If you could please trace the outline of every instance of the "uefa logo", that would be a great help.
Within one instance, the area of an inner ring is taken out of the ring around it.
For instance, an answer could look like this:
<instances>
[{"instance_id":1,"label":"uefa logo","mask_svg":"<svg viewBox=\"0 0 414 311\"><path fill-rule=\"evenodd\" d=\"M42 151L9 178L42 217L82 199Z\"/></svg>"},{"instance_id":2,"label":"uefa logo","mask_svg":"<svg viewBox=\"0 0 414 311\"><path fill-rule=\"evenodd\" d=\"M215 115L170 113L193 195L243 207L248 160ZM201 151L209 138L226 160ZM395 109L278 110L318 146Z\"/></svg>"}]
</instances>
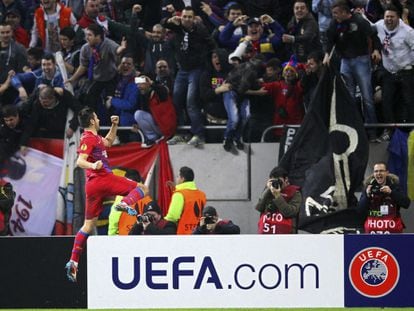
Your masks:
<instances>
[{"instance_id":1,"label":"uefa logo","mask_svg":"<svg viewBox=\"0 0 414 311\"><path fill-rule=\"evenodd\" d=\"M400 271L398 263L394 256L390 252L385 249L377 247L370 247L361 251L354 256L350 263L349 272L349 277L354 289L362 295L371 298L377 298L382 297L390 293L395 287L399 281Z\"/></svg>"}]
</instances>

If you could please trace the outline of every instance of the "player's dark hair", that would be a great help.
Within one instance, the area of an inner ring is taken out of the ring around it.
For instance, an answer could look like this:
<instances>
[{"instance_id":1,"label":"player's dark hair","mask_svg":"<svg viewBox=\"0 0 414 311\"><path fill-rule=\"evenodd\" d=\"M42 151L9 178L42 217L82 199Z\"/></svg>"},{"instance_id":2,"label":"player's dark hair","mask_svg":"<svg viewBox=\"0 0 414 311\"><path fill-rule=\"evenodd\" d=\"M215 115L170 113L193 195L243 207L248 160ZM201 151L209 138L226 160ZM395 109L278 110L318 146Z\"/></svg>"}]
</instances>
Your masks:
<instances>
[{"instance_id":1,"label":"player's dark hair","mask_svg":"<svg viewBox=\"0 0 414 311\"><path fill-rule=\"evenodd\" d=\"M184 166L185 167L181 167L179 171L180 176L186 181L193 181L194 179L194 173L192 169L188 167Z\"/></svg>"},{"instance_id":2,"label":"player's dark hair","mask_svg":"<svg viewBox=\"0 0 414 311\"><path fill-rule=\"evenodd\" d=\"M93 109L89 107L85 107L78 113L79 124L82 128L86 128L90 126L91 124L91 120L94 119L94 111Z\"/></svg>"}]
</instances>

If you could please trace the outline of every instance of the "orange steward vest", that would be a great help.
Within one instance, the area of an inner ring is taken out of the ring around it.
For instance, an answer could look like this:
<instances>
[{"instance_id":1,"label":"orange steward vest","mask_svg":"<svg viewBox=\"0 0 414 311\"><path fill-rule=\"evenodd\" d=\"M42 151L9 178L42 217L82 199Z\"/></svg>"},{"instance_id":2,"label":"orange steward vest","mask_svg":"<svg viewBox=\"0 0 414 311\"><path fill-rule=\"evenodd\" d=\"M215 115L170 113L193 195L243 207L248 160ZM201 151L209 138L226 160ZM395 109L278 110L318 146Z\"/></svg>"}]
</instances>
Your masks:
<instances>
[{"instance_id":1,"label":"orange steward vest","mask_svg":"<svg viewBox=\"0 0 414 311\"><path fill-rule=\"evenodd\" d=\"M118 234L121 235L128 235L130 230L136 222L137 221L137 217L135 216L131 216L124 212L120 215L118 226ZM144 207L145 205L153 200L151 196L147 195L136 203L135 209L137 210L138 214L143 214Z\"/></svg>"},{"instance_id":2,"label":"orange steward vest","mask_svg":"<svg viewBox=\"0 0 414 311\"><path fill-rule=\"evenodd\" d=\"M202 214L202 211L206 203L206 197L205 193L199 190L182 189L174 191L182 194L184 198L184 204L183 211L177 225L177 234L192 234L192 232L199 222Z\"/></svg>"},{"instance_id":3,"label":"orange steward vest","mask_svg":"<svg viewBox=\"0 0 414 311\"><path fill-rule=\"evenodd\" d=\"M43 8L40 6L35 12L35 19L38 30L39 36L42 42L42 47L45 48L46 36L45 14ZM71 24L70 20L72 11L71 8L69 8L59 3L56 4L61 7L60 8L60 13L58 21L59 21L59 28L60 30L66 27L71 26Z\"/></svg>"}]
</instances>

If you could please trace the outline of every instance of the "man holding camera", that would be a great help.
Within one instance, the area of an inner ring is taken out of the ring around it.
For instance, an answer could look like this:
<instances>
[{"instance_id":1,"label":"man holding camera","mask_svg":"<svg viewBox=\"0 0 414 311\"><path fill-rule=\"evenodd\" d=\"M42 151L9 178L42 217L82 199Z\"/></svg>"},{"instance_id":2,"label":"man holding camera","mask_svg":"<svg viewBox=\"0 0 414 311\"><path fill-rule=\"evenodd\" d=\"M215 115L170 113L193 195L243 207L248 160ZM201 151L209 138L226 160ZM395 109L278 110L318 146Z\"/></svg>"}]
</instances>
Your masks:
<instances>
[{"instance_id":1,"label":"man holding camera","mask_svg":"<svg viewBox=\"0 0 414 311\"><path fill-rule=\"evenodd\" d=\"M224 220L219 218L217 212L215 208L211 206L206 206L203 211L203 216L201 217L198 225L193 232L193 234L240 234L240 227L236 225L230 220Z\"/></svg>"},{"instance_id":2,"label":"man holding camera","mask_svg":"<svg viewBox=\"0 0 414 311\"><path fill-rule=\"evenodd\" d=\"M286 234L297 233L297 219L302 201L302 197L299 186L290 185L288 178L288 174L286 170L280 167L275 167L270 173L265 189L261 197L255 207L255 209L261 213L258 225L258 233L263 234Z\"/></svg>"},{"instance_id":3,"label":"man holding camera","mask_svg":"<svg viewBox=\"0 0 414 311\"><path fill-rule=\"evenodd\" d=\"M366 189L362 192L360 200L358 204L358 208L366 217L364 228L366 233L379 234L402 233L405 227L400 214L400 208L408 208L410 204L410 199L399 189L399 181L397 176L389 173L386 163L379 162L374 165L373 175L369 176L366 183Z\"/></svg>"},{"instance_id":4,"label":"man holding camera","mask_svg":"<svg viewBox=\"0 0 414 311\"><path fill-rule=\"evenodd\" d=\"M144 213L141 215L137 215L137 221L135 225L130 229L129 235L165 235L176 234L177 227L174 222L168 221L163 218L161 210L156 201L150 201L144 208Z\"/></svg>"}]
</instances>

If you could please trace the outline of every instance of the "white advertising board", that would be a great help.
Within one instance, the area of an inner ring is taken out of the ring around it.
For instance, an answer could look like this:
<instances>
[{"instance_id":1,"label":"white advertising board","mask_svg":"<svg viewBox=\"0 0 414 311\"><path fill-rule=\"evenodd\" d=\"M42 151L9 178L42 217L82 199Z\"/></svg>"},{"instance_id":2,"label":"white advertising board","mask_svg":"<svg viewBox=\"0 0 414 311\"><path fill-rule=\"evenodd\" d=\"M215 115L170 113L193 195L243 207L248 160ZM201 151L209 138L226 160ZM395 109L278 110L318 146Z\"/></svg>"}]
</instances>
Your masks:
<instances>
[{"instance_id":1,"label":"white advertising board","mask_svg":"<svg viewBox=\"0 0 414 311\"><path fill-rule=\"evenodd\" d=\"M93 236L88 239L88 308L161 308L246 307L344 307L344 290L343 235L239 235L235 236L215 235L201 236Z\"/></svg>"}]
</instances>

